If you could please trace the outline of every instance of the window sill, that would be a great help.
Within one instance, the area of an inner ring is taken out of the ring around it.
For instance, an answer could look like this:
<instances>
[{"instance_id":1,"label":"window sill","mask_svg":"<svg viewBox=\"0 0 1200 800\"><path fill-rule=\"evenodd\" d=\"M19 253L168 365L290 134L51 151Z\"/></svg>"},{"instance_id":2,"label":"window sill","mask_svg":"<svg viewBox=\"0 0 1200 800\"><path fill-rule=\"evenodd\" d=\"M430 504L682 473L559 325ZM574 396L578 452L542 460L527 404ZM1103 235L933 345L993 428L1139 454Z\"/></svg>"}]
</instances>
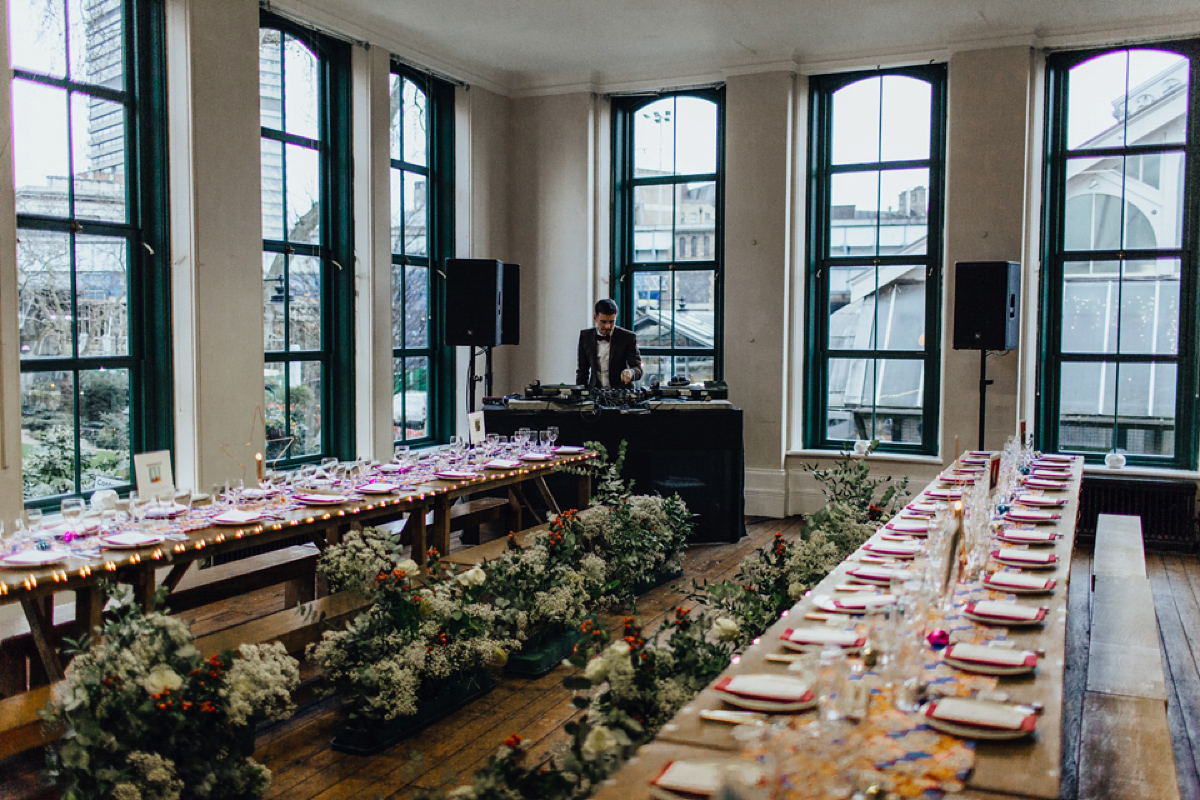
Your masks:
<instances>
[{"instance_id":1,"label":"window sill","mask_svg":"<svg viewBox=\"0 0 1200 800\"><path fill-rule=\"evenodd\" d=\"M1192 470L1185 470L1157 467L1127 466L1119 468L1110 468L1106 466L1091 464L1085 464L1083 471L1085 477L1090 475L1099 476L1131 475L1131 476L1195 481L1200 482L1200 472Z\"/></svg>"},{"instance_id":2,"label":"window sill","mask_svg":"<svg viewBox=\"0 0 1200 800\"><path fill-rule=\"evenodd\" d=\"M873 462L925 464L940 468L945 463L938 457L934 456L906 454L901 453L875 452L866 457L851 453L853 458L866 458ZM785 456L789 458L824 459L837 459L841 457L843 451L802 449L786 451Z\"/></svg>"}]
</instances>

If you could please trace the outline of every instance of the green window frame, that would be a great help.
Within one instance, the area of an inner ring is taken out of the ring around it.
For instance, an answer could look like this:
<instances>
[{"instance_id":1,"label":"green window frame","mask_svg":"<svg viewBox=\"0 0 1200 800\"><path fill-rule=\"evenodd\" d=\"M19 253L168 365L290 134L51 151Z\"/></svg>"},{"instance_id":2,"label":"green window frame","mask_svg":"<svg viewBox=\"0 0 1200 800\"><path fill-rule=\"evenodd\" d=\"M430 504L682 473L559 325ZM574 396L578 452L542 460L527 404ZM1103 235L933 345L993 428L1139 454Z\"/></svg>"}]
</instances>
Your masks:
<instances>
[{"instance_id":1,"label":"green window frame","mask_svg":"<svg viewBox=\"0 0 1200 800\"><path fill-rule=\"evenodd\" d=\"M453 256L454 140L453 121L454 85L393 60L389 82L390 114L389 178L391 202L391 265L393 306L392 329L394 442L399 445L419 446L443 440L453 428L454 349L441 345L445 283L444 274L436 265Z\"/></svg>"},{"instance_id":2,"label":"green window frame","mask_svg":"<svg viewBox=\"0 0 1200 800\"><path fill-rule=\"evenodd\" d=\"M29 507L56 507L65 495L89 495L98 488L128 489L133 482L131 453L173 448L173 421L166 151L163 3L159 0L107 0L81 6L62 0L42 5L12 0L9 5L16 175L19 328L24 500Z\"/></svg>"},{"instance_id":3,"label":"green window frame","mask_svg":"<svg viewBox=\"0 0 1200 800\"><path fill-rule=\"evenodd\" d=\"M1042 449L1077 453L1096 464L1111 450L1125 451L1127 463L1149 467L1197 469L1197 260L1200 242L1200 39L1053 53L1047 59L1045 186L1036 440Z\"/></svg>"},{"instance_id":4,"label":"green window frame","mask_svg":"<svg viewBox=\"0 0 1200 800\"><path fill-rule=\"evenodd\" d=\"M619 323L637 333L646 384L686 373L692 381L723 378L724 276L725 88L719 87L613 97L613 221L612 260L613 294L620 307Z\"/></svg>"},{"instance_id":5,"label":"green window frame","mask_svg":"<svg viewBox=\"0 0 1200 800\"><path fill-rule=\"evenodd\" d=\"M268 461L284 466L329 457L354 458L353 353L353 323L354 315L351 127L350 110L350 45L296 24L263 10L260 20L260 89L263 174L264 400Z\"/></svg>"},{"instance_id":6,"label":"green window frame","mask_svg":"<svg viewBox=\"0 0 1200 800\"><path fill-rule=\"evenodd\" d=\"M815 449L840 450L856 439L880 439L880 451L936 455L938 448L947 69L943 63L916 67L816 76L810 81L808 238L805 323L807 345L804 372L804 447Z\"/></svg>"}]
</instances>

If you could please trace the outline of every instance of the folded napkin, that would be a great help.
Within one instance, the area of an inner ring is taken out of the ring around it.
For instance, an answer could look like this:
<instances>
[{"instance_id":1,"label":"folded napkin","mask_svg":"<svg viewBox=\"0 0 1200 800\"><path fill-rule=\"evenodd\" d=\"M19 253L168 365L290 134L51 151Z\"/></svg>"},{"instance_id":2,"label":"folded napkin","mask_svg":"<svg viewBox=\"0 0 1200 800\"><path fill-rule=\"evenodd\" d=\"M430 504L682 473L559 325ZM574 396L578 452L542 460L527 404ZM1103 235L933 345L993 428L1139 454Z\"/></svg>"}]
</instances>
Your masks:
<instances>
[{"instance_id":1,"label":"folded napkin","mask_svg":"<svg viewBox=\"0 0 1200 800\"><path fill-rule=\"evenodd\" d=\"M849 597L831 600L826 599L825 608L831 607L842 610L850 611L861 610L895 604L897 598L889 593L879 595L869 595Z\"/></svg>"},{"instance_id":2,"label":"folded napkin","mask_svg":"<svg viewBox=\"0 0 1200 800\"><path fill-rule=\"evenodd\" d=\"M938 480L944 483L957 485L960 484L973 484L976 480L975 476L956 474L944 474L938 475Z\"/></svg>"},{"instance_id":3,"label":"folded napkin","mask_svg":"<svg viewBox=\"0 0 1200 800\"><path fill-rule=\"evenodd\" d=\"M108 535L100 538L103 543L117 547L135 547L148 546L162 542L164 537L160 535L149 534L134 532L127 532Z\"/></svg>"},{"instance_id":4,"label":"folded napkin","mask_svg":"<svg viewBox=\"0 0 1200 800\"><path fill-rule=\"evenodd\" d=\"M938 509L937 505L932 503L925 503L916 501L906 505L906 510L918 514L934 514Z\"/></svg>"},{"instance_id":5,"label":"folded napkin","mask_svg":"<svg viewBox=\"0 0 1200 800\"><path fill-rule=\"evenodd\" d=\"M475 478L475 473L461 470L443 470L435 473L435 477L443 479L454 480L465 480Z\"/></svg>"},{"instance_id":6,"label":"folded napkin","mask_svg":"<svg viewBox=\"0 0 1200 800\"><path fill-rule=\"evenodd\" d=\"M983 457L964 457L959 460L964 464L975 465L980 465L987 464L990 459Z\"/></svg>"},{"instance_id":7,"label":"folded napkin","mask_svg":"<svg viewBox=\"0 0 1200 800\"><path fill-rule=\"evenodd\" d=\"M1070 480L1071 474L1069 471L1035 468L1029 473L1034 477L1039 478L1052 479L1061 481Z\"/></svg>"},{"instance_id":8,"label":"folded napkin","mask_svg":"<svg viewBox=\"0 0 1200 800\"><path fill-rule=\"evenodd\" d=\"M521 463L519 460L511 459L494 459L484 464L484 467L488 469L511 469L519 467Z\"/></svg>"},{"instance_id":9,"label":"folded napkin","mask_svg":"<svg viewBox=\"0 0 1200 800\"><path fill-rule=\"evenodd\" d=\"M911 557L922 551L921 544L900 542L887 542L881 541L864 545L864 549L870 552L905 557Z\"/></svg>"},{"instance_id":10,"label":"folded napkin","mask_svg":"<svg viewBox=\"0 0 1200 800\"><path fill-rule=\"evenodd\" d=\"M928 532L929 528L928 521L899 519L891 521L883 527L902 532Z\"/></svg>"},{"instance_id":11,"label":"folded napkin","mask_svg":"<svg viewBox=\"0 0 1200 800\"><path fill-rule=\"evenodd\" d=\"M1035 509L1010 509L1006 515L1009 519L1017 521L1038 522L1047 522L1057 520L1061 518L1061 514Z\"/></svg>"},{"instance_id":12,"label":"folded napkin","mask_svg":"<svg viewBox=\"0 0 1200 800\"><path fill-rule=\"evenodd\" d=\"M245 511L238 509L233 509L214 516L211 521L218 524L233 525L240 525L258 522L262 520L263 516L261 513L253 511Z\"/></svg>"},{"instance_id":13,"label":"folded napkin","mask_svg":"<svg viewBox=\"0 0 1200 800\"><path fill-rule=\"evenodd\" d=\"M984 580L985 585L1017 589L1040 590L1052 587L1055 583L1054 579L1048 579L1020 573L1006 572L995 572L988 576Z\"/></svg>"},{"instance_id":14,"label":"folded napkin","mask_svg":"<svg viewBox=\"0 0 1200 800\"><path fill-rule=\"evenodd\" d=\"M971 450L966 454L970 457L989 457L992 455L992 451L982 450Z\"/></svg>"},{"instance_id":15,"label":"folded napkin","mask_svg":"<svg viewBox=\"0 0 1200 800\"><path fill-rule=\"evenodd\" d=\"M584 453L586 448L578 446L560 446L553 448L555 453L563 455Z\"/></svg>"},{"instance_id":16,"label":"folded napkin","mask_svg":"<svg viewBox=\"0 0 1200 800\"><path fill-rule=\"evenodd\" d=\"M1029 477L1025 479L1025 484L1029 486L1054 490L1065 490L1068 486L1067 482L1051 480L1043 478Z\"/></svg>"},{"instance_id":17,"label":"folded napkin","mask_svg":"<svg viewBox=\"0 0 1200 800\"><path fill-rule=\"evenodd\" d=\"M833 646L845 648L861 647L865 640L854 631L848 631L824 627L807 627L799 629L786 629L780 638L791 643L803 645L810 645Z\"/></svg>"},{"instance_id":18,"label":"folded napkin","mask_svg":"<svg viewBox=\"0 0 1200 800\"><path fill-rule=\"evenodd\" d=\"M1036 725L1036 714L1024 708L999 703L961 698L943 698L927 705L925 715L944 721L978 727L1017 731L1022 730L1033 731Z\"/></svg>"},{"instance_id":19,"label":"folded napkin","mask_svg":"<svg viewBox=\"0 0 1200 800\"><path fill-rule=\"evenodd\" d=\"M961 499L963 491L956 489L935 488L926 490L925 494L931 497L939 499Z\"/></svg>"},{"instance_id":20,"label":"folded napkin","mask_svg":"<svg viewBox=\"0 0 1200 800\"><path fill-rule=\"evenodd\" d=\"M385 494L394 492L400 488L397 484L382 482L373 482L360 485L355 489L359 492L366 494Z\"/></svg>"},{"instance_id":21,"label":"folded napkin","mask_svg":"<svg viewBox=\"0 0 1200 800\"><path fill-rule=\"evenodd\" d=\"M715 794L721 786L726 773L730 770L735 770L744 784L755 785L764 782L764 775L761 767L753 761L734 759L723 761L673 761L668 763L660 774L650 782L652 786L672 792L705 797Z\"/></svg>"},{"instance_id":22,"label":"folded napkin","mask_svg":"<svg viewBox=\"0 0 1200 800\"><path fill-rule=\"evenodd\" d=\"M70 555L67 551L57 550L42 551L38 550L26 550L0 558L0 562L6 566L23 567L31 567L52 564L63 560Z\"/></svg>"},{"instance_id":23,"label":"folded napkin","mask_svg":"<svg viewBox=\"0 0 1200 800\"><path fill-rule=\"evenodd\" d=\"M1022 494L1015 497L1015 502L1024 505L1031 506L1054 507L1065 505L1066 500L1061 498L1052 498L1046 495L1032 494Z\"/></svg>"},{"instance_id":24,"label":"folded napkin","mask_svg":"<svg viewBox=\"0 0 1200 800\"><path fill-rule=\"evenodd\" d=\"M1036 666L1037 656L1035 652L1004 647L960 643L949 646L944 653L945 657L967 662L1006 667Z\"/></svg>"},{"instance_id":25,"label":"folded napkin","mask_svg":"<svg viewBox=\"0 0 1200 800\"><path fill-rule=\"evenodd\" d=\"M554 459L552 455L540 453L528 453L520 456L520 459L524 461L545 461Z\"/></svg>"},{"instance_id":26,"label":"folded napkin","mask_svg":"<svg viewBox=\"0 0 1200 800\"><path fill-rule=\"evenodd\" d=\"M304 504L327 505L335 505L347 502L350 499L340 494L301 494L296 496L296 500Z\"/></svg>"},{"instance_id":27,"label":"folded napkin","mask_svg":"<svg viewBox=\"0 0 1200 800\"><path fill-rule=\"evenodd\" d=\"M172 503L171 505L163 507L156 507L152 506L147 509L145 516L149 519L163 519L173 517L183 513L188 509L184 506L177 503Z\"/></svg>"},{"instance_id":28,"label":"folded napkin","mask_svg":"<svg viewBox=\"0 0 1200 800\"><path fill-rule=\"evenodd\" d=\"M252 488L243 489L242 496L243 499L262 499L274 495L278 491L274 489Z\"/></svg>"},{"instance_id":29,"label":"folded napkin","mask_svg":"<svg viewBox=\"0 0 1200 800\"><path fill-rule=\"evenodd\" d=\"M1071 462L1076 458L1074 456L1063 454L1056 454L1053 453L1049 454L1041 454L1040 459L1059 462Z\"/></svg>"},{"instance_id":30,"label":"folded napkin","mask_svg":"<svg viewBox=\"0 0 1200 800\"><path fill-rule=\"evenodd\" d=\"M1047 544L1053 542L1057 536L1051 532L1028 531L1006 530L1000 534L1001 538L1010 541L1026 543Z\"/></svg>"},{"instance_id":31,"label":"folded napkin","mask_svg":"<svg viewBox=\"0 0 1200 800\"><path fill-rule=\"evenodd\" d=\"M1046 609L1007 601L980 601L975 603L969 603L966 607L967 613L982 617L1020 621L1031 621L1045 618Z\"/></svg>"},{"instance_id":32,"label":"folded napkin","mask_svg":"<svg viewBox=\"0 0 1200 800\"><path fill-rule=\"evenodd\" d=\"M1057 561L1054 552L1048 552L1025 550L1014 548L1001 548L1000 550L993 552L993 556L1002 561L1026 562L1032 564L1048 564Z\"/></svg>"},{"instance_id":33,"label":"folded napkin","mask_svg":"<svg viewBox=\"0 0 1200 800\"><path fill-rule=\"evenodd\" d=\"M813 698L813 692L806 682L792 677L768 674L745 674L725 677L714 686L716 690L742 697L785 703L805 702Z\"/></svg>"},{"instance_id":34,"label":"folded napkin","mask_svg":"<svg viewBox=\"0 0 1200 800\"><path fill-rule=\"evenodd\" d=\"M902 579L907 580L910 575L909 571L904 569L894 569L883 567L864 566L847 570L847 574L853 578L861 580L876 582L889 582L894 577L898 577Z\"/></svg>"},{"instance_id":35,"label":"folded napkin","mask_svg":"<svg viewBox=\"0 0 1200 800\"><path fill-rule=\"evenodd\" d=\"M403 466L399 464L391 463L381 465L377 468L379 472L385 473L402 474L411 470L412 466Z\"/></svg>"}]
</instances>

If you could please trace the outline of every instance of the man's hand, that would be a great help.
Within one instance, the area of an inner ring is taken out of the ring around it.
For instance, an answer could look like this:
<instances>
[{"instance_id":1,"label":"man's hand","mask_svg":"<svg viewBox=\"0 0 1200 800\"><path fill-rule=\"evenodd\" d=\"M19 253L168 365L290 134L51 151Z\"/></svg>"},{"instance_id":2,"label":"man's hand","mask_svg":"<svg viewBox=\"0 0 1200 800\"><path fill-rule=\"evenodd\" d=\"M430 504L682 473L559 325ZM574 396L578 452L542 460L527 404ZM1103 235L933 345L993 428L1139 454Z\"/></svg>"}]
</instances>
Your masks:
<instances>
[{"instance_id":1,"label":"man's hand","mask_svg":"<svg viewBox=\"0 0 1200 800\"><path fill-rule=\"evenodd\" d=\"M621 376L622 383L629 384L632 382L633 374L631 370L627 368L622 371Z\"/></svg>"}]
</instances>

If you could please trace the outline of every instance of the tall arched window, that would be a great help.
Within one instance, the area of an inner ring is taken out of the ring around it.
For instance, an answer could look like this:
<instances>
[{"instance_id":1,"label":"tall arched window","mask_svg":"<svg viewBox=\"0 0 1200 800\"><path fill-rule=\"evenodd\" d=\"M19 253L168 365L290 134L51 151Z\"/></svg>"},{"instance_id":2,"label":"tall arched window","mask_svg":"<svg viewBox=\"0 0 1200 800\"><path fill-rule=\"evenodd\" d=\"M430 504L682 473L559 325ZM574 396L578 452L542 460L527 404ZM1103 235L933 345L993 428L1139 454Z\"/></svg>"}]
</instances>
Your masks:
<instances>
[{"instance_id":1,"label":"tall arched window","mask_svg":"<svg viewBox=\"0 0 1200 800\"><path fill-rule=\"evenodd\" d=\"M643 358L646 383L684 373L693 381L720 378L723 298L724 88L658 95L614 98L614 285L623 324L636 331ZM717 243L712 252L699 250L698 239L710 235Z\"/></svg>"},{"instance_id":2,"label":"tall arched window","mask_svg":"<svg viewBox=\"0 0 1200 800\"><path fill-rule=\"evenodd\" d=\"M264 401L268 461L287 463L330 455L353 457L353 256L351 251L348 45L263 12L260 33L260 84L263 250L262 268L265 348Z\"/></svg>"},{"instance_id":3,"label":"tall arched window","mask_svg":"<svg viewBox=\"0 0 1200 800\"><path fill-rule=\"evenodd\" d=\"M452 170L453 134L452 122L453 86L395 63L390 78L391 116L390 158L393 313L393 414L395 442L413 443L438 437L449 425L443 418L452 413L450 399L453 393L451 361L452 349L436 347L439 322L435 316L443 280L435 266L450 254L453 200Z\"/></svg>"},{"instance_id":4,"label":"tall arched window","mask_svg":"<svg viewBox=\"0 0 1200 800\"><path fill-rule=\"evenodd\" d=\"M1195 107L1198 41L1124 49L1055 54L1050 58L1047 127L1047 190L1041 331L1039 441L1044 448L1080 452L1097 461L1109 450L1123 450L1131 462L1195 468L1197 455L1194 402L1196 378L1195 350L1197 219L1187 220L1187 208L1195 209L1197 135L1187 125Z\"/></svg>"},{"instance_id":5,"label":"tall arched window","mask_svg":"<svg viewBox=\"0 0 1200 800\"><path fill-rule=\"evenodd\" d=\"M937 446L946 70L943 65L826 76L812 79L810 113L811 162L807 327L805 445L814 448L842 448L847 440L880 439L881 449L934 454Z\"/></svg>"},{"instance_id":6,"label":"tall arched window","mask_svg":"<svg viewBox=\"0 0 1200 800\"><path fill-rule=\"evenodd\" d=\"M29 505L57 505L62 496L128 486L132 482L130 453L172 447L172 411L169 247L165 176L165 108L161 2L135 0L82 3L63 0L9 0L12 72L12 140L17 218L17 285L24 498Z\"/></svg>"}]
</instances>

